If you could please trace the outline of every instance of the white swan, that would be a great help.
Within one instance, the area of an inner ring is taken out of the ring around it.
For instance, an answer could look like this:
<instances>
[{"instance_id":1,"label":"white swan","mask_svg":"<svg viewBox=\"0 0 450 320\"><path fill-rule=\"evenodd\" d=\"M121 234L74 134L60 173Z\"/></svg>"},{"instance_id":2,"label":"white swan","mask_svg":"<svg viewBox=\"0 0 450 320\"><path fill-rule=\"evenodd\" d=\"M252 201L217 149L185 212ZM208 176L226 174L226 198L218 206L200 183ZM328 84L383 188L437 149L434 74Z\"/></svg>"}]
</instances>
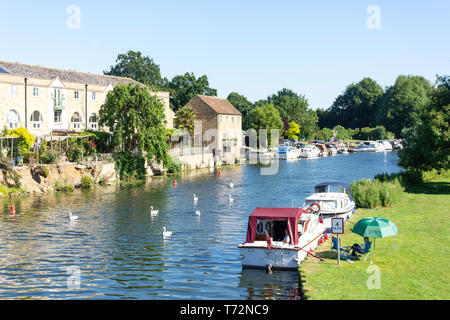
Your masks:
<instances>
[{"instance_id":1,"label":"white swan","mask_svg":"<svg viewBox=\"0 0 450 320\"><path fill-rule=\"evenodd\" d=\"M163 237L170 237L172 235L172 231L167 231L165 226L164 228L163 226Z\"/></svg>"},{"instance_id":2,"label":"white swan","mask_svg":"<svg viewBox=\"0 0 450 320\"><path fill-rule=\"evenodd\" d=\"M72 212L69 212L69 217L70 221L74 221L79 219L79 217L77 216L72 215Z\"/></svg>"},{"instance_id":3,"label":"white swan","mask_svg":"<svg viewBox=\"0 0 450 320\"><path fill-rule=\"evenodd\" d=\"M229 202L232 203L234 202L234 200L231 195L230 193L229 198Z\"/></svg>"},{"instance_id":4,"label":"white swan","mask_svg":"<svg viewBox=\"0 0 450 320\"><path fill-rule=\"evenodd\" d=\"M193 200L195 204L196 203L198 202L198 198L195 193L193 196Z\"/></svg>"},{"instance_id":5,"label":"white swan","mask_svg":"<svg viewBox=\"0 0 450 320\"><path fill-rule=\"evenodd\" d=\"M198 209L196 212L196 216L201 216L201 213Z\"/></svg>"},{"instance_id":6,"label":"white swan","mask_svg":"<svg viewBox=\"0 0 450 320\"><path fill-rule=\"evenodd\" d=\"M232 183L230 183L229 186L232 190L234 188L234 184Z\"/></svg>"},{"instance_id":7,"label":"white swan","mask_svg":"<svg viewBox=\"0 0 450 320\"><path fill-rule=\"evenodd\" d=\"M159 210L154 210L153 206L150 207L151 211L151 216L154 217L152 216L157 216L159 212Z\"/></svg>"}]
</instances>

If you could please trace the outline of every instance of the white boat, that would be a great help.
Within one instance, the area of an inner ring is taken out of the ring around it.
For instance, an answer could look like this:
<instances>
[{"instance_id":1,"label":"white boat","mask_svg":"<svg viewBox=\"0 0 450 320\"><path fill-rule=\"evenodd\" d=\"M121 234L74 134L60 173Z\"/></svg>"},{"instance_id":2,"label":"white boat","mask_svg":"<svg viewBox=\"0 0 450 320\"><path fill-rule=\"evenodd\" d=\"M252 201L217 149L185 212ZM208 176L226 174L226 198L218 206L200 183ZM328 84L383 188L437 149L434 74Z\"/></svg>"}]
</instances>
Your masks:
<instances>
[{"instance_id":1,"label":"white boat","mask_svg":"<svg viewBox=\"0 0 450 320\"><path fill-rule=\"evenodd\" d=\"M356 149L360 152L380 152L385 151L385 149L383 145L377 142L373 141L367 141L362 143L361 143L359 147Z\"/></svg>"},{"instance_id":2,"label":"white boat","mask_svg":"<svg viewBox=\"0 0 450 320\"><path fill-rule=\"evenodd\" d=\"M320 157L320 156L321 151L315 146L307 145L305 146L300 148L299 150L300 152L299 157L302 158L316 158Z\"/></svg>"},{"instance_id":3,"label":"white boat","mask_svg":"<svg viewBox=\"0 0 450 320\"><path fill-rule=\"evenodd\" d=\"M385 151L391 151L393 150L393 146L392 145L389 141L383 140L379 140L378 143L379 143L383 146Z\"/></svg>"},{"instance_id":4,"label":"white boat","mask_svg":"<svg viewBox=\"0 0 450 320\"><path fill-rule=\"evenodd\" d=\"M287 146L285 145L283 146L279 146L277 151L277 155L278 159L285 160L290 160L299 158L300 150L291 146Z\"/></svg>"},{"instance_id":5,"label":"white boat","mask_svg":"<svg viewBox=\"0 0 450 320\"><path fill-rule=\"evenodd\" d=\"M260 163L265 165L270 164L270 163L275 157L273 153L268 152L264 150L263 150L252 149L248 151L248 159L250 164L255 164Z\"/></svg>"},{"instance_id":6,"label":"white boat","mask_svg":"<svg viewBox=\"0 0 450 320\"><path fill-rule=\"evenodd\" d=\"M337 150L338 154L347 154L349 153L347 148L346 147L342 147Z\"/></svg>"},{"instance_id":7,"label":"white boat","mask_svg":"<svg viewBox=\"0 0 450 320\"><path fill-rule=\"evenodd\" d=\"M269 267L275 270L297 270L298 266L306 257L309 251L316 248L325 230L325 225L321 223L322 219L316 214L311 213L301 208L256 208L249 218L246 241L242 244L238 246L239 250L239 256L243 268L256 268L263 269ZM290 238L289 243L284 243L285 233L287 229Z\"/></svg>"},{"instance_id":8,"label":"white boat","mask_svg":"<svg viewBox=\"0 0 450 320\"><path fill-rule=\"evenodd\" d=\"M314 189L314 193L306 198L303 207L306 210L315 204L319 204L319 211L320 217L324 219L325 228L331 228L331 218L335 217L344 218L345 221L351 217L355 210L355 204L352 197L351 188L348 184L337 182L329 182L317 185Z\"/></svg>"}]
</instances>

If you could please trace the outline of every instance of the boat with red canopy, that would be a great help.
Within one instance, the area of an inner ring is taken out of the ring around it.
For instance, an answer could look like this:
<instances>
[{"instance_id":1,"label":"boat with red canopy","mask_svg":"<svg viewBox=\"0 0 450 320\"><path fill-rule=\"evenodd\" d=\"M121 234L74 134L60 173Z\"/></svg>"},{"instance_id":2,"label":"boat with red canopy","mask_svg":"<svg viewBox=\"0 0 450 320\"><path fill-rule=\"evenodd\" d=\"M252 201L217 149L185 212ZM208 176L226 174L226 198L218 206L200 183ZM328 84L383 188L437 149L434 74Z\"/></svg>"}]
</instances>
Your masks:
<instances>
[{"instance_id":1,"label":"boat with red canopy","mask_svg":"<svg viewBox=\"0 0 450 320\"><path fill-rule=\"evenodd\" d=\"M238 245L240 258L243 268L268 268L282 270L296 270L298 266L307 256L309 251L317 247L319 241L325 230L323 222L319 215L301 208L256 208L249 218L246 240L244 244Z\"/></svg>"}]
</instances>

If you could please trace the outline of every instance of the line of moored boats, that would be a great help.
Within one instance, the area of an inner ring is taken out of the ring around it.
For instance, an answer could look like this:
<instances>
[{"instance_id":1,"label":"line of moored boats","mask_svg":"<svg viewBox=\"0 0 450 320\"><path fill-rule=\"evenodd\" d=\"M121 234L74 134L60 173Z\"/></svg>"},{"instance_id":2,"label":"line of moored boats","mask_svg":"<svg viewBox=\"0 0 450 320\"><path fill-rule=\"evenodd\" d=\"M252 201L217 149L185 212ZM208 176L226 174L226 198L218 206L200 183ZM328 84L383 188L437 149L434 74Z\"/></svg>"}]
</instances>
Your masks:
<instances>
[{"instance_id":1,"label":"line of moored boats","mask_svg":"<svg viewBox=\"0 0 450 320\"><path fill-rule=\"evenodd\" d=\"M377 141L365 141L355 145L341 143L336 141L332 142L328 142L314 141L310 144L302 143L295 143L297 144L288 143L278 146L275 157L282 160L289 160L301 158L314 158L337 155L338 154L344 154L356 152L380 152L397 150L402 149L402 143L398 140L379 140Z\"/></svg>"}]
</instances>

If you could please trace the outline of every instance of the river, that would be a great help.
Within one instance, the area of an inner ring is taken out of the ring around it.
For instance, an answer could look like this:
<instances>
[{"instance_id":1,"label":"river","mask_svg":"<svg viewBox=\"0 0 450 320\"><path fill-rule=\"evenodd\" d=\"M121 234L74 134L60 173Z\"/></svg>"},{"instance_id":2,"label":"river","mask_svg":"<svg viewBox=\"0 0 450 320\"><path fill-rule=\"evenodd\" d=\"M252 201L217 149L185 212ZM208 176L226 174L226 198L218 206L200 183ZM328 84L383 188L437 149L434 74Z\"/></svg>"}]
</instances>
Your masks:
<instances>
[{"instance_id":1,"label":"river","mask_svg":"<svg viewBox=\"0 0 450 320\"><path fill-rule=\"evenodd\" d=\"M281 207L302 206L305 197L311 193L315 184L330 181L348 182L362 178L371 178L379 172L399 172L397 152L379 153L366 152L309 160L281 161L277 175L260 175L260 167L252 165L230 166L214 170L199 170L169 178L157 178L143 185L99 187L91 191L76 190L73 194L55 193L24 198L3 199L0 214L0 299L220 299L301 299L301 293L297 272L275 272L269 275L260 270L242 270L238 256L237 245L245 240L248 218L255 207ZM163 225L174 234L166 240L161 236ZM159 211L158 216L150 218L150 205ZM68 211L80 217L77 221L69 221ZM16 207L16 216L11 218L10 207L13 203ZM198 204L193 203L193 193L199 197ZM235 200L231 205L228 198L230 193ZM177 188L172 185L172 179L177 179ZM201 216L194 214L199 209Z\"/></svg>"}]
</instances>

